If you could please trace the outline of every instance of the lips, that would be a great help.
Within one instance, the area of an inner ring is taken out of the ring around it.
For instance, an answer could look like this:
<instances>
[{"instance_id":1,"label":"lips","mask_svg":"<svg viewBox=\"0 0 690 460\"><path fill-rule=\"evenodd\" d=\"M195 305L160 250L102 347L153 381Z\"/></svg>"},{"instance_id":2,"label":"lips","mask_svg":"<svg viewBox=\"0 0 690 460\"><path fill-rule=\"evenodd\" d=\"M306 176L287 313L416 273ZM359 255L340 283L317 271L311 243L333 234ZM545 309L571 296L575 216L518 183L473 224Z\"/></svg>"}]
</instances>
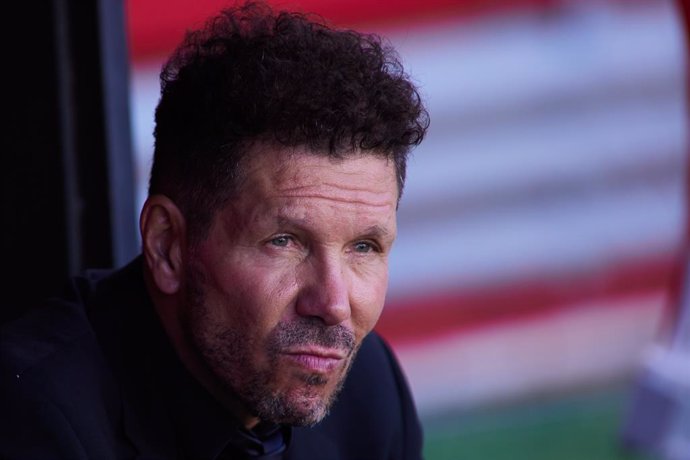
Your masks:
<instances>
[{"instance_id":1,"label":"lips","mask_svg":"<svg viewBox=\"0 0 690 460\"><path fill-rule=\"evenodd\" d=\"M344 362L348 353L341 350L333 349L328 349L317 347L310 347L293 350L290 350L284 353L288 360L307 371L313 373L319 373L324 374L332 371Z\"/></svg>"}]
</instances>

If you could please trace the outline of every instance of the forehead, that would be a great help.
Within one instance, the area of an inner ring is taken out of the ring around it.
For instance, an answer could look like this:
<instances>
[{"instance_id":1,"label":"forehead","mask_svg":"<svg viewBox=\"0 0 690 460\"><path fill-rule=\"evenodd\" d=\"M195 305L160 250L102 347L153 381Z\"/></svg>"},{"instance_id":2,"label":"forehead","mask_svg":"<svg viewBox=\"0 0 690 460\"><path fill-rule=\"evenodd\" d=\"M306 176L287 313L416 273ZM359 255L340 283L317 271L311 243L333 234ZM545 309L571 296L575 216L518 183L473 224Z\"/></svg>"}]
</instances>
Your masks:
<instances>
[{"instance_id":1,"label":"forehead","mask_svg":"<svg viewBox=\"0 0 690 460\"><path fill-rule=\"evenodd\" d=\"M355 152L342 158L334 158L322 153L309 151L303 148L285 148L269 146L257 146L246 159L244 166L244 180L240 188L241 192L254 192L260 190L288 197L317 197L323 193L336 201L340 197L354 203L360 202L375 206L388 206L393 196L397 206L398 188L394 162L382 156L369 153Z\"/></svg>"}]
</instances>

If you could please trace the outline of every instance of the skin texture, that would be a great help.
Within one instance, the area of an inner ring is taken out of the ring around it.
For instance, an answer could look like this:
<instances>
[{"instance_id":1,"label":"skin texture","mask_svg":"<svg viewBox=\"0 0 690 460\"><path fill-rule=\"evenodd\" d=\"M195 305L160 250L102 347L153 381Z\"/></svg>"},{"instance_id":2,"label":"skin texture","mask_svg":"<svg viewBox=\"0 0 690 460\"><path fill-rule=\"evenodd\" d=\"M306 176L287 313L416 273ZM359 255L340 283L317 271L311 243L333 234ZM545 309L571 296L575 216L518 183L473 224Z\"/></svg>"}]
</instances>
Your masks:
<instances>
[{"instance_id":1,"label":"skin texture","mask_svg":"<svg viewBox=\"0 0 690 460\"><path fill-rule=\"evenodd\" d=\"M258 145L245 166L246 175L236 196L215 215L206 239L191 248L186 245L186 222L173 202L162 196L151 196L142 210L141 226L147 270L147 283L161 320L183 362L197 379L250 428L261 420L300 425L314 424L325 416L363 339L375 325L383 307L388 277L388 258L396 233L397 182L393 163L382 157L357 153L339 160L295 148L279 148Z\"/></svg>"}]
</instances>

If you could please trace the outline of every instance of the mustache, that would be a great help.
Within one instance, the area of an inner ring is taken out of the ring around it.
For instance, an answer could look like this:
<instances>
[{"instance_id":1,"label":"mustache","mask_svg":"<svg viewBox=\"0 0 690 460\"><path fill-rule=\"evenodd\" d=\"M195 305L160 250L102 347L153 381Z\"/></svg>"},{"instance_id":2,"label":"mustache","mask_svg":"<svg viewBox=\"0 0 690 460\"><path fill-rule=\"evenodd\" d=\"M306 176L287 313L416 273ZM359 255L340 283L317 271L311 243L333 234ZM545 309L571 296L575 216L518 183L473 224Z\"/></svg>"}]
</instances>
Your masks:
<instances>
[{"instance_id":1,"label":"mustache","mask_svg":"<svg viewBox=\"0 0 690 460\"><path fill-rule=\"evenodd\" d=\"M278 324L271 337L271 348L276 351L292 347L303 345L316 345L328 348L334 348L344 350L351 354L355 347L355 338L354 333L343 325L327 326L317 318L300 318L289 322L282 322Z\"/></svg>"}]
</instances>

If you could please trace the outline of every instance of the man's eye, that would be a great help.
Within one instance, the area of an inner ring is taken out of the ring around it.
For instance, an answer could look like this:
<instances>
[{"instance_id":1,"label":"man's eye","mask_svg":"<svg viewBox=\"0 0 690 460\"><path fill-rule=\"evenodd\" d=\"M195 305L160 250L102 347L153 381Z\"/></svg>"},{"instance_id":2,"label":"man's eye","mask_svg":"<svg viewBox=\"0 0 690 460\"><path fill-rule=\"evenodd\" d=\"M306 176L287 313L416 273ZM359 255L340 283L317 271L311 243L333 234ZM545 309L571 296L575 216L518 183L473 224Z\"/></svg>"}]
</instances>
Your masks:
<instances>
[{"instance_id":1,"label":"man's eye","mask_svg":"<svg viewBox=\"0 0 690 460\"><path fill-rule=\"evenodd\" d=\"M270 243L275 246L281 247L285 247L289 245L291 239L292 238L286 235L280 235L270 240Z\"/></svg>"},{"instance_id":2,"label":"man's eye","mask_svg":"<svg viewBox=\"0 0 690 460\"><path fill-rule=\"evenodd\" d=\"M376 251L377 248L370 242L365 241L361 241L354 244L354 248L355 252L362 253L367 253L371 252Z\"/></svg>"}]
</instances>

